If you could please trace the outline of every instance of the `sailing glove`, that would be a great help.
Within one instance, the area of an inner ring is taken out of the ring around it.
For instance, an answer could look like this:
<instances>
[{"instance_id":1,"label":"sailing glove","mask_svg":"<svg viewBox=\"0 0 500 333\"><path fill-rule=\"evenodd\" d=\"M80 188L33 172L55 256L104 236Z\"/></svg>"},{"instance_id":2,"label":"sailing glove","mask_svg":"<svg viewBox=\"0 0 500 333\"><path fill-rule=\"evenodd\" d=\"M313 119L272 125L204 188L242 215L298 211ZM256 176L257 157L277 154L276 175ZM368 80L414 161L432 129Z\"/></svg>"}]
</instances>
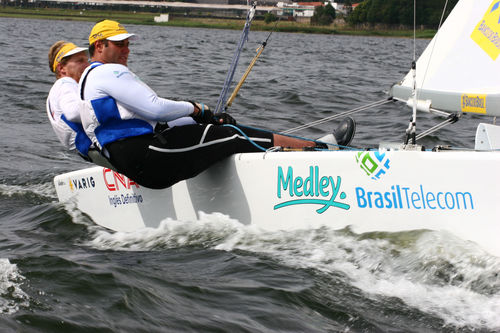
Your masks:
<instances>
[{"instance_id":1,"label":"sailing glove","mask_svg":"<svg viewBox=\"0 0 500 333\"><path fill-rule=\"evenodd\" d=\"M212 124L217 125L228 124L235 125L236 123L233 117L226 113L219 113L214 115L208 106L202 103L191 102L194 107L194 111L191 116L197 123L204 124Z\"/></svg>"},{"instance_id":2,"label":"sailing glove","mask_svg":"<svg viewBox=\"0 0 500 333\"><path fill-rule=\"evenodd\" d=\"M235 119L227 113L218 113L214 115L215 121L216 119L217 124L225 124L236 125L237 123Z\"/></svg>"},{"instance_id":3,"label":"sailing glove","mask_svg":"<svg viewBox=\"0 0 500 333\"><path fill-rule=\"evenodd\" d=\"M194 110L191 116L197 123L206 124L210 124L214 123L214 116L209 107L206 105L202 103L194 102L190 102L194 105Z\"/></svg>"}]
</instances>

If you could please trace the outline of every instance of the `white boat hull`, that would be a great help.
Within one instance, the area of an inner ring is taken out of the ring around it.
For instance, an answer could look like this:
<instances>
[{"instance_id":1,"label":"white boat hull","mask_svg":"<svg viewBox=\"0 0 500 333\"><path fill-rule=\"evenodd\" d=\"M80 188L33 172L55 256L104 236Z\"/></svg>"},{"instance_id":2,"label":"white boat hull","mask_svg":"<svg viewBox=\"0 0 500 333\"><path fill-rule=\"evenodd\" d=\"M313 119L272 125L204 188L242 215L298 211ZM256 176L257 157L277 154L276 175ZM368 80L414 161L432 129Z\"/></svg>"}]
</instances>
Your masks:
<instances>
[{"instance_id":1,"label":"white boat hull","mask_svg":"<svg viewBox=\"0 0 500 333\"><path fill-rule=\"evenodd\" d=\"M225 214L245 224L251 224L268 230L313 228L325 225L337 229L350 226L354 232L419 230L424 229L448 231L465 240L473 241L492 254L500 256L500 152L454 152L389 151L385 152L331 151L327 152L286 152L237 154L221 162L194 178L179 183L168 189L154 190L142 187L109 169L94 167L57 176L54 181L60 202L74 202L77 208L90 216L95 223L115 231L131 231L145 227L156 227L167 218L189 221L196 220L200 211L207 213L217 212Z\"/></svg>"}]
</instances>

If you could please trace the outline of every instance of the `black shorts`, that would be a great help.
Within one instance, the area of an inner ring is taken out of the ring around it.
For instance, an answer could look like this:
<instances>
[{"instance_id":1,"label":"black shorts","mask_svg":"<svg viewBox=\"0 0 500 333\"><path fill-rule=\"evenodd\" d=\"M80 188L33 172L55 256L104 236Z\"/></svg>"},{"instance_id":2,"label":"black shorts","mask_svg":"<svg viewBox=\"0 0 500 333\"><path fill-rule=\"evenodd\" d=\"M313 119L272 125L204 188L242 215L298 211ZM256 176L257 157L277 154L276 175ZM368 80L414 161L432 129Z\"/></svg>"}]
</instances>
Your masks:
<instances>
[{"instance_id":1,"label":"black shorts","mask_svg":"<svg viewBox=\"0 0 500 333\"><path fill-rule=\"evenodd\" d=\"M168 128L160 134L150 134L127 138L110 143L106 147L110 155L110 161L117 170L141 185L149 188L158 189L171 186L179 181L193 177L197 175L215 163L233 154L243 152L260 152L273 146L273 133L228 125L218 125L195 124Z\"/></svg>"}]
</instances>

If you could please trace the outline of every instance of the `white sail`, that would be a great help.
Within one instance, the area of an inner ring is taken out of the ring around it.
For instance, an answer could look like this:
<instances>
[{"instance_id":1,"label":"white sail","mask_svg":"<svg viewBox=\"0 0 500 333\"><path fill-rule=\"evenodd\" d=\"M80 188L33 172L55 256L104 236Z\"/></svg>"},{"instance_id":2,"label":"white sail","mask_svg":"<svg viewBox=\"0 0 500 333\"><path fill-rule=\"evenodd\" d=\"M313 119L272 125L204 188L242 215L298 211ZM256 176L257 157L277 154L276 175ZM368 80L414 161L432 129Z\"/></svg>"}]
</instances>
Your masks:
<instances>
[{"instance_id":1,"label":"white sail","mask_svg":"<svg viewBox=\"0 0 500 333\"><path fill-rule=\"evenodd\" d=\"M500 116L500 0L461 0L457 4L439 31L432 40L417 61L416 87L419 105L427 105L434 109L453 112L471 112L491 116ZM413 80L410 72L402 81L391 88L390 95L399 100L407 101L411 99Z\"/></svg>"}]
</instances>

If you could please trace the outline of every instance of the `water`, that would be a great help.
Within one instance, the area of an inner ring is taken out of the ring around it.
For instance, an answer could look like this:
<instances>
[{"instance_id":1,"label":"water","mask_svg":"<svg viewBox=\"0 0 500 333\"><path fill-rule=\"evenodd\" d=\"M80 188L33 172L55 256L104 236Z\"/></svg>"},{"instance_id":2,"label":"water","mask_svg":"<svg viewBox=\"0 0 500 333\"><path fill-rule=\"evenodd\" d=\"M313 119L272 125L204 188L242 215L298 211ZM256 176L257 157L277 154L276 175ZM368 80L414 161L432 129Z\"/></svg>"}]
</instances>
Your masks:
<instances>
[{"instance_id":1,"label":"water","mask_svg":"<svg viewBox=\"0 0 500 333\"><path fill-rule=\"evenodd\" d=\"M45 97L54 79L48 68L46 54L52 42L64 38L84 46L92 23L0 18L0 100L4 106L0 115L0 225L0 330L5 331L40 332L458 332L494 332L500 330L500 258L489 256L474 245L440 232L373 233L358 235L348 230L317 229L288 232L264 232L217 214L205 215L189 223L167 220L161 227L129 233L114 233L96 226L86 215L58 203L52 183L54 175L88 166L80 159L62 149L45 117ZM270 129L283 130L384 98L384 91L407 72L411 59L412 42L406 39L310 35L275 33L233 105L232 114L242 123ZM215 105L239 35L237 31L130 26L129 30L141 36L133 43L129 66L161 95L201 101ZM375 145L381 140L400 141L410 116L408 109L392 104L354 116L359 126L354 145ZM441 143L472 148L477 117L472 116L425 139L425 146ZM254 32L242 59L238 79L254 54L254 50L268 34ZM302 136L317 137L333 128L333 123L299 132ZM437 122L436 118L425 115L419 118L419 128L426 128ZM421 52L428 41L419 39L416 52Z\"/></svg>"}]
</instances>

